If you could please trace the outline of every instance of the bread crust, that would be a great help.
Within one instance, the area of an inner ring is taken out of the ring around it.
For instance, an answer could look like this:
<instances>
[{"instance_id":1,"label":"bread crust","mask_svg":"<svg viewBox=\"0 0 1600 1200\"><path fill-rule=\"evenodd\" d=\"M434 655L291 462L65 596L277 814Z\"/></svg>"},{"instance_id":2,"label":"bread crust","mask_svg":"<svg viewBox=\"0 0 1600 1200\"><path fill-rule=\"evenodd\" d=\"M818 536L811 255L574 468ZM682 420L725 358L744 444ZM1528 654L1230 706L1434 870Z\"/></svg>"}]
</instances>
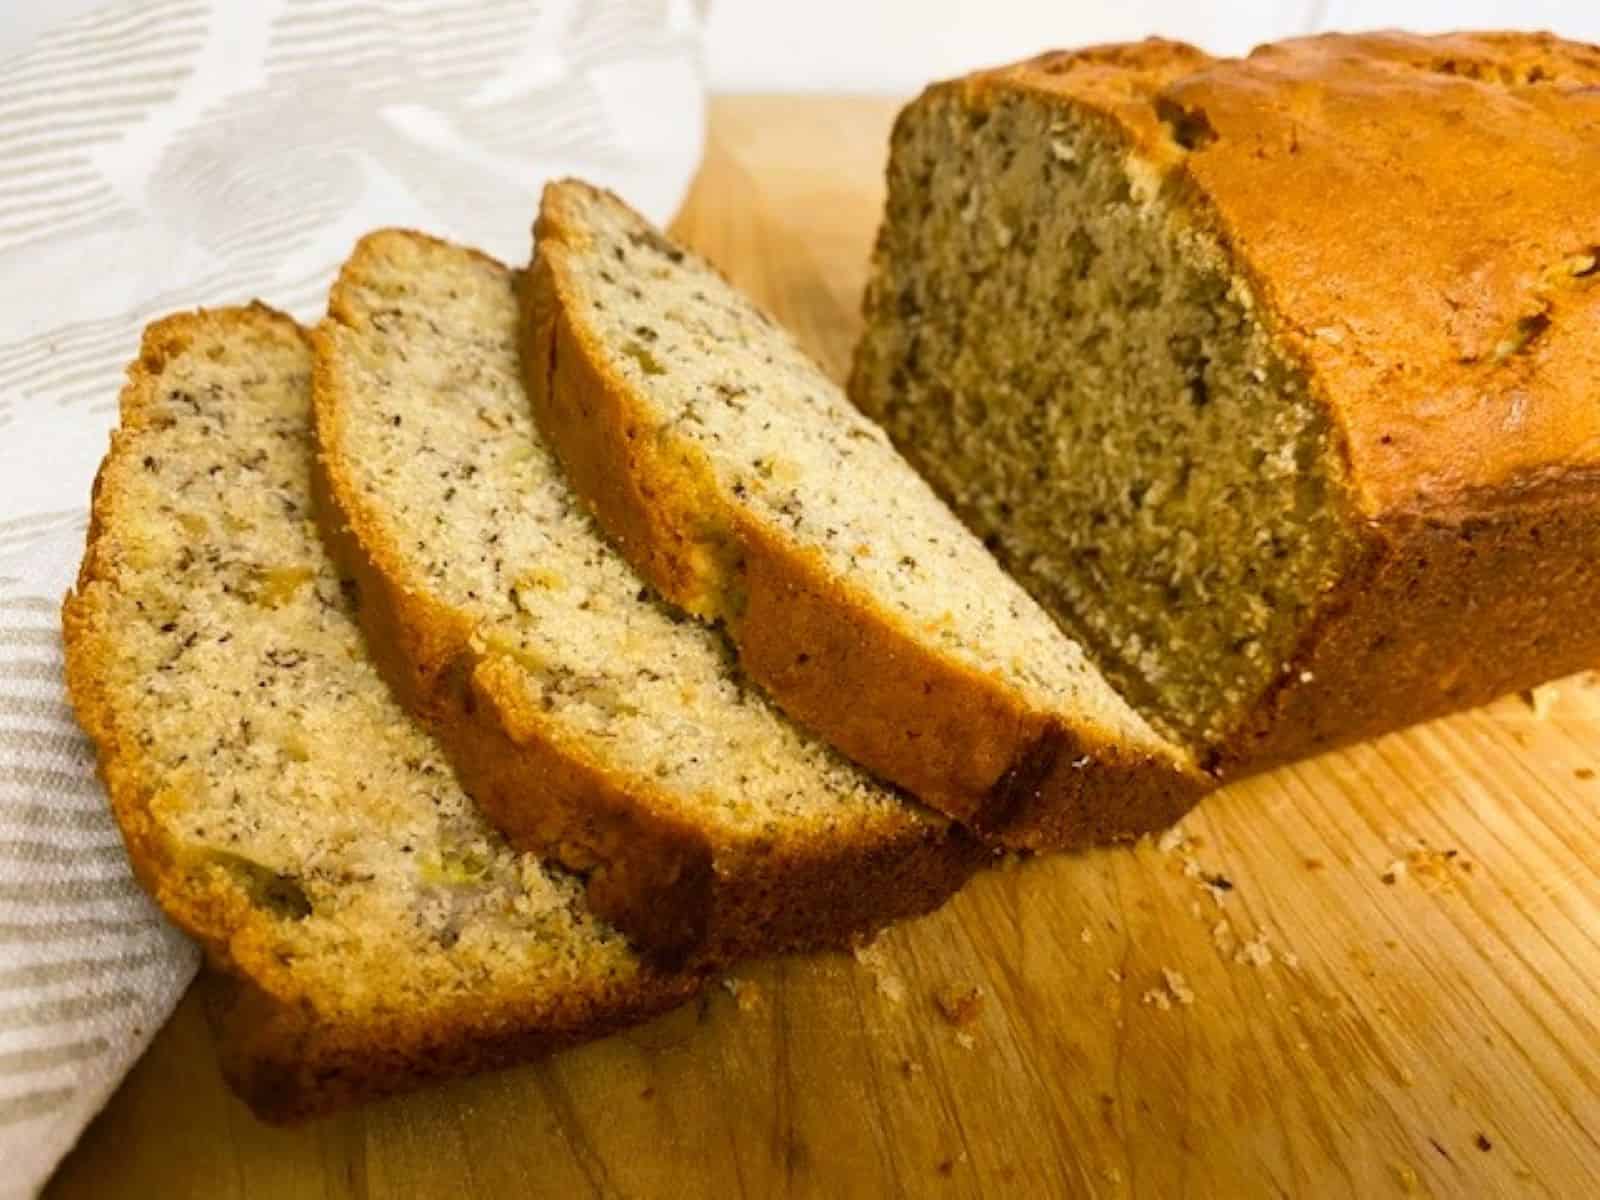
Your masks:
<instances>
[{"instance_id":1,"label":"bread crust","mask_svg":"<svg viewBox=\"0 0 1600 1200\"><path fill-rule=\"evenodd\" d=\"M319 447L317 470L323 528L337 558L361 585L360 617L375 658L405 704L436 734L473 797L514 846L553 855L575 870L587 871L589 903L665 967L706 969L750 955L846 945L895 920L929 911L947 899L983 861L986 851L956 826L904 813L857 832L793 831L779 838L740 838L684 818L672 801L643 781L627 779L574 743L506 677L514 669L476 644L471 620L431 596L423 582L411 579L384 526L351 478L341 452L341 407L351 402L341 393L329 330L315 330L314 403ZM408 231L381 231L361 240L331 292L327 322L350 323L355 317L345 298L346 281L388 237L416 238L439 247L450 244Z\"/></svg>"},{"instance_id":2,"label":"bread crust","mask_svg":"<svg viewBox=\"0 0 1600 1200\"><path fill-rule=\"evenodd\" d=\"M76 587L63 600L67 690L80 722L97 747L97 765L137 878L171 920L201 943L213 972L204 984L222 1001L211 1007L221 1035L218 1052L228 1081L260 1118L274 1122L296 1121L436 1079L518 1062L564 1045L594 1038L680 1004L699 988L699 979L642 970L627 979L575 976L567 990L553 994L511 989L473 993L445 1012L341 1013L340 999L306 987L274 950L266 918L238 889L211 872L192 870L151 812L168 784L136 739L128 735L119 700L107 690L105 666L117 658L121 630L108 618L107 593L122 586L123 567L108 546L108 532L141 515L129 508L116 479L126 463L139 460L141 433L152 423L152 399L166 363L201 336L305 341L306 334L292 319L257 302L251 306L179 313L152 324L144 333L140 355L130 366L120 402L121 421L96 478L87 544Z\"/></svg>"},{"instance_id":3,"label":"bread crust","mask_svg":"<svg viewBox=\"0 0 1600 1200\"><path fill-rule=\"evenodd\" d=\"M1435 37L1381 33L1317 36L1262 46L1245 59L1215 59L1190 46L1156 40L1049 54L933 87L979 109L1018 92L1097 120L1209 232L1253 291L1256 310L1282 351L1302 368L1327 416L1348 485L1340 501L1359 543L1349 569L1306 627L1279 681L1208 754L1223 775L1253 770L1410 724L1600 663L1600 630L1590 616L1600 577L1600 410L1591 393L1600 365L1600 250L1589 181L1600 167L1599 49L1541 34L1454 34Z\"/></svg>"},{"instance_id":4,"label":"bread crust","mask_svg":"<svg viewBox=\"0 0 1600 1200\"><path fill-rule=\"evenodd\" d=\"M564 210L561 189L588 187L570 180L547 188L536 228L535 261L522 282L524 379L539 423L579 493L636 568L670 600L703 617L721 618L738 648L741 664L790 714L853 758L996 844L1031 849L1060 849L1134 837L1173 822L1190 807L1211 782L1188 765L1122 746L1059 713L1042 710L1005 683L933 650L868 597L843 584L818 556L799 549L721 493L706 462L693 445L639 434L654 427L627 382L612 371L596 334L576 319L567 264L586 234Z\"/></svg>"}]
</instances>

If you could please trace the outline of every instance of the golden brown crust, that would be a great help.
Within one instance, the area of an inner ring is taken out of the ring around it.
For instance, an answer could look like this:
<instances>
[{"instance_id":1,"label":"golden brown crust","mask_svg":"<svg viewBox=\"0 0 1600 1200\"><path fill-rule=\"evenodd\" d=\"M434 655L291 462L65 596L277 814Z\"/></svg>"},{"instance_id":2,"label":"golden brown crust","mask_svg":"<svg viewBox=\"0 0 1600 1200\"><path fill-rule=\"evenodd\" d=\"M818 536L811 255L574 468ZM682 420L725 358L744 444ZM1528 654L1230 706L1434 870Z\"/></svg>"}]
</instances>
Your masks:
<instances>
[{"instance_id":1,"label":"golden brown crust","mask_svg":"<svg viewBox=\"0 0 1600 1200\"><path fill-rule=\"evenodd\" d=\"M1311 37L1261 47L1244 59L1214 59L1191 47L1157 41L1051 54L947 84L976 107L1018 90L1098 119L1185 202L1195 223L1210 230L1252 287L1261 316L1323 402L1348 473L1350 519L1364 543L1352 569L1305 632L1288 673L1215 755L1232 771L1285 760L1475 703L1600 661L1600 641L1589 615L1600 574L1597 543L1600 411L1590 392L1600 366L1600 243L1588 181L1600 166L1600 50L1541 34L1459 34L1434 37L1381 33Z\"/></svg>"},{"instance_id":2,"label":"golden brown crust","mask_svg":"<svg viewBox=\"0 0 1600 1200\"><path fill-rule=\"evenodd\" d=\"M121 397L121 422L97 476L88 541L76 588L63 601L67 688L79 720L97 747L99 769L138 880L174 922L201 942L211 963L225 972L229 982L215 985L232 996L220 1018L222 1064L230 1083L264 1120L296 1120L434 1079L512 1062L603 1034L678 1004L698 989L698 979L641 971L625 979L579 976L559 995L506 991L467 995L449 1011L341 1014L341 998L308 991L276 952L268 919L235 887L212 872L191 870L151 812L166 786L156 766L126 730L119 700L107 691L104 665L117 659L119 630L108 618L107 592L121 586L122 565L108 546L109 532L144 515L126 505L117 476L140 456L139 437L151 420L151 399L165 363L198 337L217 333L242 340L304 339L305 333L288 317L257 303L246 308L179 313L149 326Z\"/></svg>"},{"instance_id":3,"label":"golden brown crust","mask_svg":"<svg viewBox=\"0 0 1600 1200\"><path fill-rule=\"evenodd\" d=\"M1199 772L1107 742L1094 730L1074 727L1065 715L1040 710L1003 682L932 650L864 596L842 585L819 557L798 549L721 494L696 449L640 434L653 426L628 384L613 373L593 331L572 318L568 258L586 235L565 214L556 188L547 189L536 229L536 257L522 284L524 378L539 422L578 492L631 561L668 599L698 614L722 617L738 649L742 665L789 713L857 761L993 841L1014 847L1056 849L1131 837L1175 821L1209 785Z\"/></svg>"},{"instance_id":4,"label":"golden brown crust","mask_svg":"<svg viewBox=\"0 0 1600 1200\"><path fill-rule=\"evenodd\" d=\"M341 460L341 396L327 332L317 330L314 378L319 493L327 498L320 520L336 556L361 586L360 617L375 658L406 705L434 731L472 795L514 846L554 855L575 870L587 871L589 902L663 965L705 968L751 955L844 945L897 919L930 911L960 887L985 857L981 848L955 826L910 817L851 832L787 832L778 840L758 845L731 839L679 816L677 808L641 781L621 778L611 767L568 742L511 679L513 666L476 648L468 621L411 582L402 557L389 545L385 522L365 501ZM367 246L390 233L377 233L359 244L330 294L328 321L348 323L354 318L345 296L345 275L359 269Z\"/></svg>"}]
</instances>

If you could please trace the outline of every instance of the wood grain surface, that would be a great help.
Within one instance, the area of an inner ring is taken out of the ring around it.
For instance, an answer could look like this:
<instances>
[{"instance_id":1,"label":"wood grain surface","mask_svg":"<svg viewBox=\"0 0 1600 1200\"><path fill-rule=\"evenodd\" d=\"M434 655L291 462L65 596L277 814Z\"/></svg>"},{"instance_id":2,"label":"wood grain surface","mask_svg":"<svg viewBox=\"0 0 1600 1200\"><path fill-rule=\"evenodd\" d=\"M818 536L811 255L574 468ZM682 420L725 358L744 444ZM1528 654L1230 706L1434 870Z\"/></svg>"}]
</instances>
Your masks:
<instances>
[{"instance_id":1,"label":"wood grain surface","mask_svg":"<svg viewBox=\"0 0 1600 1200\"><path fill-rule=\"evenodd\" d=\"M1187 839L1011 866L981 876L939 914L888 933L865 953L754 964L695 1003L644 1028L533 1066L450 1084L288 1132L259 1126L221 1087L197 997L190 997L57 1176L52 1196L338 1197L669 1196L1600 1196L1600 680L1591 675L1237 785L1210 799L1183 826ZM740 97L717 102L707 161L679 229L764 302L840 373L846 365L877 207L890 104L873 99Z\"/></svg>"}]
</instances>

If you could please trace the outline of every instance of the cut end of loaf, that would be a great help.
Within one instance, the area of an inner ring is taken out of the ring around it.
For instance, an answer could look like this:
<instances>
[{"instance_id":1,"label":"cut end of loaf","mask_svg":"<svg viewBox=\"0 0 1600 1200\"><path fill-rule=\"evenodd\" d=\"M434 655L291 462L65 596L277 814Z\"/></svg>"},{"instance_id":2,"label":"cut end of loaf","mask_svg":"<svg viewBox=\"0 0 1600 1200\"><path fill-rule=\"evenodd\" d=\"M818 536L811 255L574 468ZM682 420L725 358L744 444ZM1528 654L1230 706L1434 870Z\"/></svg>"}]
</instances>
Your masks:
<instances>
[{"instance_id":1,"label":"cut end of loaf","mask_svg":"<svg viewBox=\"0 0 1600 1200\"><path fill-rule=\"evenodd\" d=\"M1143 158L1096 116L1061 97L971 83L934 88L902 114L894 137L888 205L866 303L867 329L854 366L851 392L1045 607L1083 640L1126 695L1171 735L1200 748L1226 740L1293 667L1299 640L1357 549L1346 523L1340 448L1304 374L1276 342L1253 295L1183 193L1164 184L1166 169Z\"/></svg>"}]
</instances>

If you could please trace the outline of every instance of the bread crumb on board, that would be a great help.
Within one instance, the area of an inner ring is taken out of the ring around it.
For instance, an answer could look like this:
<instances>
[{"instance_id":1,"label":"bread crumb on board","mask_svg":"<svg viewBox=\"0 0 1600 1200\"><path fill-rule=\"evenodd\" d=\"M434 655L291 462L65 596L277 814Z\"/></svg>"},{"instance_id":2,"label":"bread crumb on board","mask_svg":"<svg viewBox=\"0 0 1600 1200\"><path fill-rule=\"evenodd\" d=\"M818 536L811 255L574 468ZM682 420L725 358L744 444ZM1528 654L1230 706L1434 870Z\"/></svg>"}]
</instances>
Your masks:
<instances>
[{"instance_id":1,"label":"bread crumb on board","mask_svg":"<svg viewBox=\"0 0 1600 1200\"><path fill-rule=\"evenodd\" d=\"M1162 985L1148 989L1141 995L1141 1003L1154 1007L1161 1011L1168 1011L1176 1004L1183 1006L1192 1006L1195 1002L1195 994L1182 973L1170 968L1162 968Z\"/></svg>"},{"instance_id":2,"label":"bread crumb on board","mask_svg":"<svg viewBox=\"0 0 1600 1200\"><path fill-rule=\"evenodd\" d=\"M764 993L758 984L750 980L741 980L729 975L721 981L724 988L731 996L740 1012L747 1014L763 1010L765 1006Z\"/></svg>"},{"instance_id":3,"label":"bread crumb on board","mask_svg":"<svg viewBox=\"0 0 1600 1200\"><path fill-rule=\"evenodd\" d=\"M933 1000L937 1009L948 1023L958 1028L966 1028L974 1023L982 1011L984 996L982 989L976 986L969 987L945 986L934 991Z\"/></svg>"},{"instance_id":4,"label":"bread crumb on board","mask_svg":"<svg viewBox=\"0 0 1600 1200\"><path fill-rule=\"evenodd\" d=\"M1378 875L1385 885L1394 886L1409 879L1415 881L1426 890L1433 891L1454 885L1458 872L1469 875L1476 870L1473 862L1463 857L1458 849L1439 850L1421 843L1401 857L1392 860Z\"/></svg>"},{"instance_id":5,"label":"bread crumb on board","mask_svg":"<svg viewBox=\"0 0 1600 1200\"><path fill-rule=\"evenodd\" d=\"M1274 961L1274 953L1269 943L1270 939L1266 932L1262 931L1243 942L1233 955L1234 963L1246 964L1256 967L1266 967Z\"/></svg>"},{"instance_id":6,"label":"bread crumb on board","mask_svg":"<svg viewBox=\"0 0 1600 1200\"><path fill-rule=\"evenodd\" d=\"M877 992L892 1004L898 1005L904 1002L906 990L903 980L889 968L887 956L878 941L856 945L852 952L856 961L868 970L873 977Z\"/></svg>"},{"instance_id":7,"label":"bread crumb on board","mask_svg":"<svg viewBox=\"0 0 1600 1200\"><path fill-rule=\"evenodd\" d=\"M1556 684L1543 684L1519 693L1522 699L1532 711L1535 719L1546 720L1561 696Z\"/></svg>"}]
</instances>

